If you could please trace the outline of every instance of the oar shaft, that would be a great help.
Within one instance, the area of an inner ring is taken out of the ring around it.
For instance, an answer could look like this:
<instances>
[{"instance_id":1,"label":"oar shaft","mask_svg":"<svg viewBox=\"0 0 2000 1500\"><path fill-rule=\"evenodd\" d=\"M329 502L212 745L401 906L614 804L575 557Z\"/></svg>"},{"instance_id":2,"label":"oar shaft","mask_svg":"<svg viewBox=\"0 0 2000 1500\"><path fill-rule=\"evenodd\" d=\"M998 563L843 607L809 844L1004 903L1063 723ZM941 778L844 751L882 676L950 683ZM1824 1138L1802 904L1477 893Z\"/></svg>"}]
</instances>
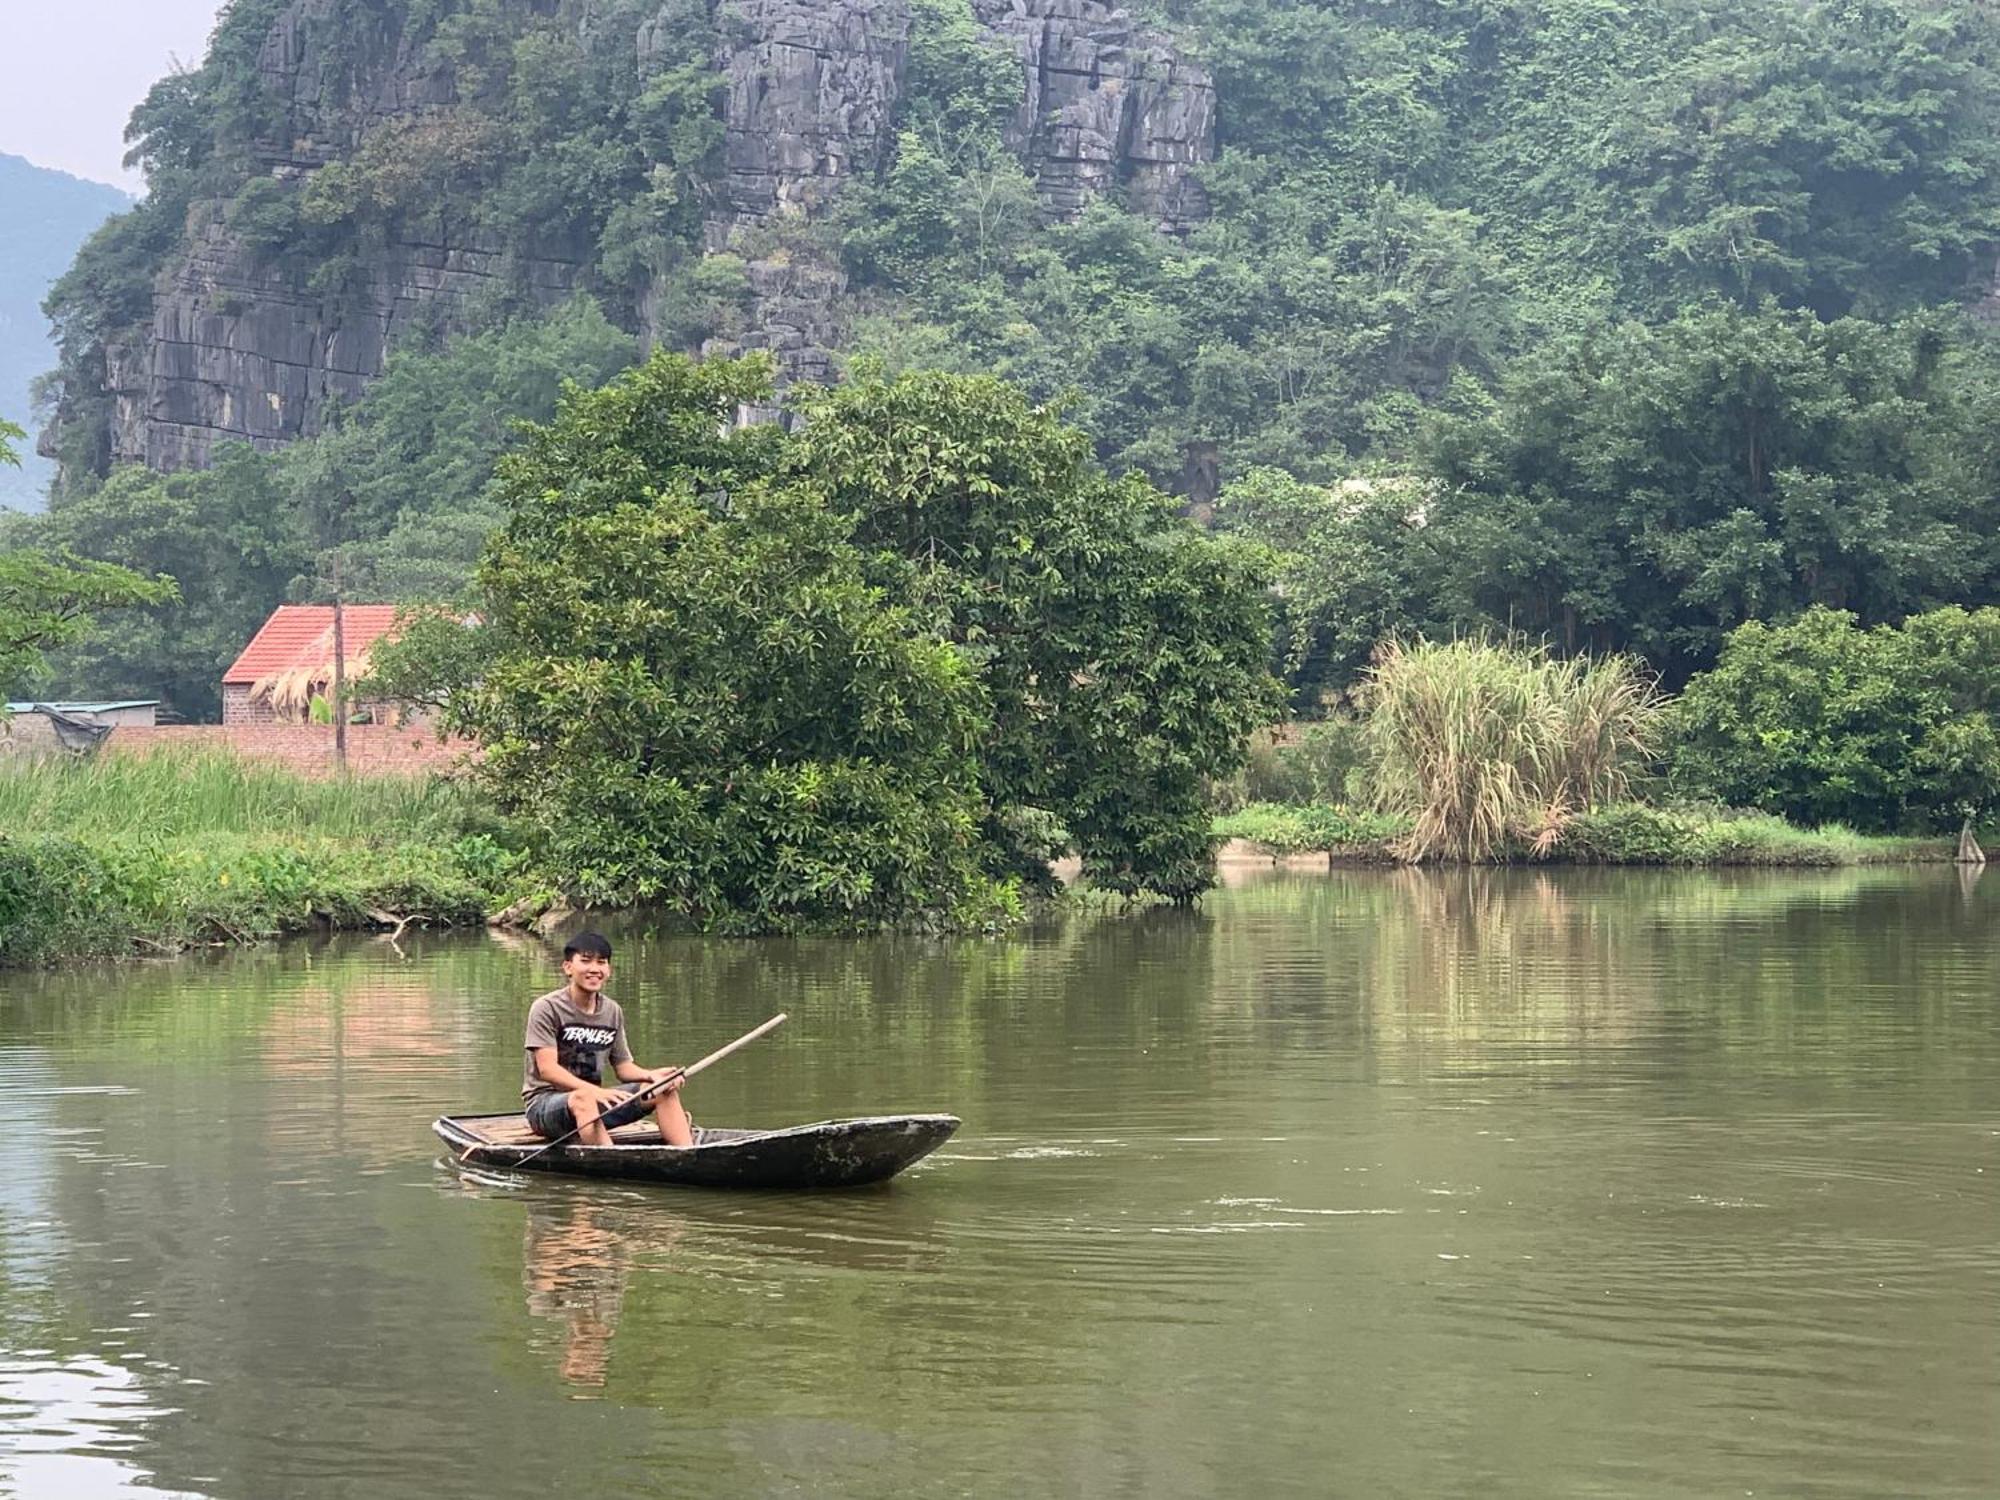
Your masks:
<instances>
[{"instance_id":1,"label":"oar shaft","mask_svg":"<svg viewBox=\"0 0 2000 1500\"><path fill-rule=\"evenodd\" d=\"M691 1077L772 1031L788 1019L787 1013L780 1013L750 1032L680 1071L683 1078Z\"/></svg>"}]
</instances>

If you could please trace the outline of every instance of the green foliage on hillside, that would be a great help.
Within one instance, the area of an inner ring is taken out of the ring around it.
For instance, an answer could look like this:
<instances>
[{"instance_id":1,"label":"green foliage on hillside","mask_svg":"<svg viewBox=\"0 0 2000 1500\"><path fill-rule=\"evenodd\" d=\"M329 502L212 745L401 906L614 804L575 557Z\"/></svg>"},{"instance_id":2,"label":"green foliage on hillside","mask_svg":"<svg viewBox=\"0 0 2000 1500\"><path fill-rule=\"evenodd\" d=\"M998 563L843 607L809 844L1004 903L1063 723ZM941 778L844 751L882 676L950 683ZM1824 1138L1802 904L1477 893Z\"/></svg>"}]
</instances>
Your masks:
<instances>
[{"instance_id":1,"label":"green foliage on hillside","mask_svg":"<svg viewBox=\"0 0 2000 1500\"><path fill-rule=\"evenodd\" d=\"M1007 142L1024 89L1018 57L974 22L966 0L916 0L891 151L817 222L770 227L765 244L839 259L853 392L810 398L814 422L784 445L803 482L838 488L872 587L981 664L984 690L1031 712L979 767L984 839L1034 841L991 820L1059 799L1104 876L1203 863L1181 814L1202 757L1145 761L1160 724L1109 693L1056 703L1039 643L997 629L997 609L1043 610L1102 629L1123 666L1159 649L1146 631L1210 587L1239 600L1240 556L1159 539L1156 486L1214 500L1220 525L1275 552L1280 586L1273 657L1303 712L1339 702L1386 637L1522 630L1562 651L1637 652L1674 687L1712 665L1732 629L1826 605L1873 627L1944 606L2000 603L2000 358L1968 306L1987 294L2000 235L2000 19L1969 0L1381 0L1150 0L1141 10L1214 73L1220 157L1200 173L1212 213L1182 235L1165 234L1112 193L1069 223L1050 220ZM512 417L548 418L562 374L594 386L636 357L641 322L682 348L739 329L747 266L697 243L720 140L715 53L731 14L696 0L591 0L589 26L572 0L340 0L304 22L323 85L316 103L268 97L255 60L282 0L233 0L203 66L160 83L132 120L150 196L95 237L49 300L64 352L56 383L68 484L49 519L16 538L173 572L189 604L131 618L64 660L77 689L167 694L191 714L210 708L215 671L273 602L320 592L336 556L353 589L395 598L448 598L512 502L484 488ZM143 332L157 275L218 218L301 297L352 298L393 238L443 219L504 252L492 296L413 331L369 396L283 456L230 454L207 476L106 475L104 368ZM376 60L424 58L456 80L451 100L385 124L361 92ZM1064 553L1079 511L1160 551L1160 572L1128 577ZM583 267L584 292L572 307L539 313L528 268L549 251ZM330 163L302 178L269 174L259 145L308 142ZM1087 743L1103 774L1058 787L1043 762ZM1014 451L1055 466L982 492L986 464ZM1173 810L1152 833L1119 798L1130 783ZM1002 545L1017 522L1055 562L1039 575ZM1095 447L1096 470L1045 411L1056 404ZM191 539L220 530L237 543L227 561L201 557ZM997 377L1009 386L887 379L928 371ZM907 474L907 435L934 465Z\"/></svg>"},{"instance_id":2,"label":"green foliage on hillside","mask_svg":"<svg viewBox=\"0 0 2000 1500\"><path fill-rule=\"evenodd\" d=\"M995 372L1041 399L1075 387L1075 413L1111 464L1178 484L1195 448L1233 477L1260 463L1324 481L1361 456L1405 461L1421 414L1553 336L1666 320L1709 300L1884 319L1977 292L2000 234L1995 18L1968 0L1689 0L1543 0L1499 11L1479 0L1285 5L1275 0L1162 0L1146 9L1215 74L1221 158L1202 174L1214 214L1182 239L1163 236L1107 199L1074 224L1048 223L1003 136L1024 89L1018 59L973 22L966 0L918 0L890 158L874 179L852 182L827 229L851 275L852 347L891 364ZM687 309L667 321L690 348L725 312L693 282L722 274L696 254L701 198L721 140L713 57L730 16L696 0L597 0L583 25L572 5L530 6L507 0L347 0L304 17L326 102L308 110L264 94L254 62L280 0L233 0L203 66L160 83L132 119L133 156L149 170L149 199L96 238L49 301L62 338L70 475L101 474L100 422L89 421L105 353L144 321L152 281L196 220L217 215L307 293L339 299L364 279L388 239L417 223L450 222L524 258L549 249L583 260L590 289L628 327L644 292ZM436 63L458 82L452 104L364 129L366 65L399 52ZM300 180L262 173L257 146L288 134L340 147L330 165ZM520 286L473 321L519 312Z\"/></svg>"},{"instance_id":3,"label":"green foliage on hillside","mask_svg":"<svg viewBox=\"0 0 2000 1500\"><path fill-rule=\"evenodd\" d=\"M316 107L271 95L257 69L258 53L285 0L232 0L221 12L203 65L157 83L128 125L129 161L145 168L150 193L138 207L97 232L46 301L63 355L54 379L65 480L72 490L91 487L108 473L106 357L144 337L155 278L195 233L217 217L301 294L340 304L360 292L392 240L448 223L455 237L499 249L517 273L538 253L582 261L586 285L630 327L639 290L690 257L699 234L698 194L722 135L712 99L720 82L709 66L717 37L701 0L595 0L587 26L568 7L527 6L505 0L343 0L296 17L300 40L321 63ZM449 107L374 123L363 90L372 70L404 50L452 74L456 95ZM527 284L502 278L486 306L460 311L456 326L424 328L422 337L500 326L534 308ZM307 177L268 175L259 151L302 141L328 147L335 159Z\"/></svg>"},{"instance_id":4,"label":"green foliage on hillside","mask_svg":"<svg viewBox=\"0 0 2000 1500\"><path fill-rule=\"evenodd\" d=\"M917 52L954 61L913 71L913 115L938 123L900 138L897 157L846 236L850 267L878 308L857 339L896 361L995 371L1042 395L1074 383L1083 392L1078 414L1114 461L1177 479L1189 443L1217 443L1225 472L1262 462L1323 479L1360 455L1401 457L1421 411L1449 397L1456 374L1484 381L1505 361L1558 333L1663 319L1710 298L1879 318L1963 296L1988 272L1997 221L1995 23L1983 8L1892 3L1535 3L1500 12L1482 3L1278 5L1271 0L1172 0L1156 9L1215 71L1222 157L1204 176L1216 212L1184 240L1164 239L1107 203L1073 226L1038 226L1018 212L977 86L982 42L922 7Z\"/></svg>"},{"instance_id":5,"label":"green foliage on hillside","mask_svg":"<svg viewBox=\"0 0 2000 1500\"><path fill-rule=\"evenodd\" d=\"M814 398L802 433L727 425L738 405L770 399L770 365L661 355L596 394L575 393L501 465L496 490L510 517L479 569L475 625L440 622L383 653L378 686L444 704L448 720L486 745L485 784L532 831L539 865L565 892L588 901L659 901L707 923L750 928L980 920L1070 834L1100 884L1187 899L1213 879L1206 782L1235 770L1247 732L1275 706L1263 665L1269 627L1255 551L1198 533L1141 481L1108 479L1091 460L1086 436L994 381L938 375L862 379Z\"/></svg>"},{"instance_id":6,"label":"green foliage on hillside","mask_svg":"<svg viewBox=\"0 0 2000 1500\"><path fill-rule=\"evenodd\" d=\"M1725 633L1746 620L1787 617L1816 604L1851 610L1871 624L1948 603L2000 598L2000 455L1991 436L2000 400L2000 364L1987 337L1946 314L1921 314L1889 323L1710 305L1655 326L1633 323L1558 339L1512 363L1491 399L1432 414L1406 472L1313 487L1279 471L1256 471L1224 494L1221 517L1277 544L1284 554L1285 664L1302 707L1350 682L1383 636L1500 627L1545 637L1565 651L1638 651L1673 684L1712 663Z\"/></svg>"}]
</instances>

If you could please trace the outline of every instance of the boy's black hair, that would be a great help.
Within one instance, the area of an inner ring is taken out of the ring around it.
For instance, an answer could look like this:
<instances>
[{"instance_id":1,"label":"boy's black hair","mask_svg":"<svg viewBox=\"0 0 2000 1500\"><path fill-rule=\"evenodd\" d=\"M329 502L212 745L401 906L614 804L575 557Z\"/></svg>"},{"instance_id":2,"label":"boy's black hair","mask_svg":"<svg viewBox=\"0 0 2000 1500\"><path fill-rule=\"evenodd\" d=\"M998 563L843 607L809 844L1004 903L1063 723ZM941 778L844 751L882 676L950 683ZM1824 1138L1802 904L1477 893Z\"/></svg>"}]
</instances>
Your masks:
<instances>
[{"instance_id":1,"label":"boy's black hair","mask_svg":"<svg viewBox=\"0 0 2000 1500\"><path fill-rule=\"evenodd\" d=\"M587 931L574 934L566 943L562 956L566 960L578 955L594 957L610 960L613 954L609 941L599 933Z\"/></svg>"}]
</instances>

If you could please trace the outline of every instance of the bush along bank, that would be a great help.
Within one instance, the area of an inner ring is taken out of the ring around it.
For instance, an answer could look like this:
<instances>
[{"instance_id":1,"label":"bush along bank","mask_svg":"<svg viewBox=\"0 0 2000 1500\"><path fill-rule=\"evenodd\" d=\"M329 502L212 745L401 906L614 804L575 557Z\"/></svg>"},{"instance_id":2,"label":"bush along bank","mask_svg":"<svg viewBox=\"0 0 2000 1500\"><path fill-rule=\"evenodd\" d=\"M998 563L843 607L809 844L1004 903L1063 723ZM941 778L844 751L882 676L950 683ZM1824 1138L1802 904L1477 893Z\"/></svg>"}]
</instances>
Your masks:
<instances>
[{"instance_id":1,"label":"bush along bank","mask_svg":"<svg viewBox=\"0 0 2000 1500\"><path fill-rule=\"evenodd\" d=\"M1365 863L1401 863L1398 846L1410 829L1409 819L1333 803L1291 804L1259 802L1218 818L1213 827L1217 839L1243 840L1276 857L1323 853L1334 859Z\"/></svg>"},{"instance_id":2,"label":"bush along bank","mask_svg":"<svg viewBox=\"0 0 2000 1500\"><path fill-rule=\"evenodd\" d=\"M463 790L419 780L392 778L315 782L219 756L159 757L141 761L11 767L0 774L0 910L0 964L27 964L66 958L172 952L199 945L239 943L304 931L477 924L520 892L523 861Z\"/></svg>"},{"instance_id":3,"label":"bush along bank","mask_svg":"<svg viewBox=\"0 0 2000 1500\"><path fill-rule=\"evenodd\" d=\"M1806 830L1770 814L1708 807L1663 808L1627 802L1571 816L1553 843L1540 850L1520 840L1509 840L1494 852L1491 862L1674 866L1835 866L1880 863L1949 862L1956 853L1954 839L1863 835L1837 824ZM1246 840L1275 856L1322 853L1339 862L1408 862L1409 820L1337 805L1254 804L1215 821L1217 838Z\"/></svg>"}]
</instances>

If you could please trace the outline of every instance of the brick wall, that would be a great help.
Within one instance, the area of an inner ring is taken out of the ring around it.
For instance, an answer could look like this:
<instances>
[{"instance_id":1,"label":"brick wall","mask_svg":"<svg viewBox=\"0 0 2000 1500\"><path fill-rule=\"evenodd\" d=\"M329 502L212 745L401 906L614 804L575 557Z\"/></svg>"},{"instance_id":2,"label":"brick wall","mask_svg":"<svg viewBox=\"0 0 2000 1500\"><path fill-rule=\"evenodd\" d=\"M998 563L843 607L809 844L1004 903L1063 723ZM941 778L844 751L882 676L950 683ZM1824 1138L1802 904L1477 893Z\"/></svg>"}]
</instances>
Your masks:
<instances>
[{"instance_id":1,"label":"brick wall","mask_svg":"<svg viewBox=\"0 0 2000 1500\"><path fill-rule=\"evenodd\" d=\"M280 717L267 698L251 698L251 686L243 684L224 684L222 723L227 726L248 725L275 725L290 722ZM387 701L349 699L350 710L354 712L371 712L384 721L394 716L396 705Z\"/></svg>"},{"instance_id":2,"label":"brick wall","mask_svg":"<svg viewBox=\"0 0 2000 1500\"><path fill-rule=\"evenodd\" d=\"M227 724L223 725L122 726L111 731L100 752L107 755L142 755L164 751L226 749L252 760L277 764L304 775L329 776L335 773L334 730L332 725ZM380 725L349 725L347 735L349 770L359 774L411 774L446 769L462 760L471 749L466 741L439 742L429 729Z\"/></svg>"},{"instance_id":3,"label":"brick wall","mask_svg":"<svg viewBox=\"0 0 2000 1500\"><path fill-rule=\"evenodd\" d=\"M229 726L253 724L269 724L278 722L267 701L252 700L250 684L225 684L223 688L223 723Z\"/></svg>"},{"instance_id":4,"label":"brick wall","mask_svg":"<svg viewBox=\"0 0 2000 1500\"><path fill-rule=\"evenodd\" d=\"M11 756L27 759L40 759L64 753L52 723L43 715L25 712L0 720L0 756Z\"/></svg>"}]
</instances>

